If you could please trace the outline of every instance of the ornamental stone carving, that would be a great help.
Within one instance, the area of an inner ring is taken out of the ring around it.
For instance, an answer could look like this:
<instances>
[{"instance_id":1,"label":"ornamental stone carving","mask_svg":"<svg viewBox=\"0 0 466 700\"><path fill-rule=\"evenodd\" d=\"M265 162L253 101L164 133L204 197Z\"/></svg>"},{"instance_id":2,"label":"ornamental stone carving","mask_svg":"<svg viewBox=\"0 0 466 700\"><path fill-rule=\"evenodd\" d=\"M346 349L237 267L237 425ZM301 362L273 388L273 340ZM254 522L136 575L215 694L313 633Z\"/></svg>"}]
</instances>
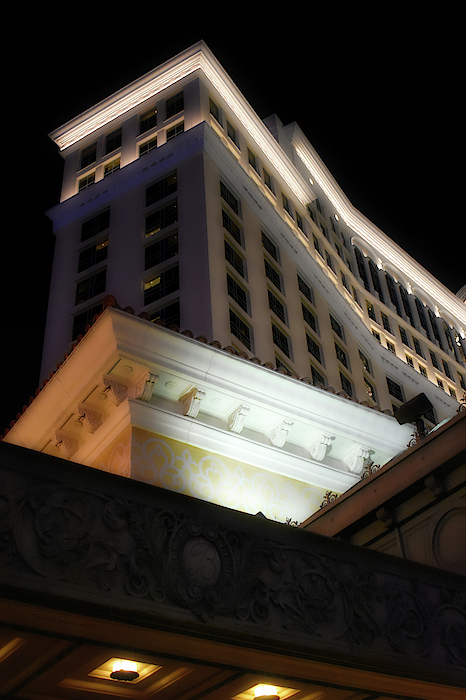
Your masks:
<instances>
[{"instance_id":1,"label":"ornamental stone carving","mask_svg":"<svg viewBox=\"0 0 466 700\"><path fill-rule=\"evenodd\" d=\"M228 429L233 432L240 433L244 426L244 422L246 417L249 412L250 408L244 405L240 405L228 418Z\"/></svg>"},{"instance_id":2,"label":"ornamental stone carving","mask_svg":"<svg viewBox=\"0 0 466 700\"><path fill-rule=\"evenodd\" d=\"M294 423L283 420L273 429L269 435L270 442L277 447L283 447L287 439L289 431L293 424Z\"/></svg>"},{"instance_id":3,"label":"ornamental stone carving","mask_svg":"<svg viewBox=\"0 0 466 700\"><path fill-rule=\"evenodd\" d=\"M182 403L184 415L192 418L196 418L198 414L200 409L201 401L205 398L206 394L202 391L196 388L194 388L180 398L180 402Z\"/></svg>"},{"instance_id":4,"label":"ornamental stone carving","mask_svg":"<svg viewBox=\"0 0 466 700\"><path fill-rule=\"evenodd\" d=\"M322 461L327 454L327 450L332 438L323 434L322 434L312 443L309 449L310 455L314 460L318 461Z\"/></svg>"},{"instance_id":5,"label":"ornamental stone carving","mask_svg":"<svg viewBox=\"0 0 466 700\"><path fill-rule=\"evenodd\" d=\"M369 450L361 445L356 445L346 456L345 461L349 470L356 474L362 474L364 467L365 461L369 456Z\"/></svg>"},{"instance_id":6,"label":"ornamental stone carving","mask_svg":"<svg viewBox=\"0 0 466 700\"><path fill-rule=\"evenodd\" d=\"M86 428L89 433L93 434L102 424L102 418L101 414L89 408L84 405L79 405L78 410L79 422Z\"/></svg>"},{"instance_id":7,"label":"ornamental stone carving","mask_svg":"<svg viewBox=\"0 0 466 700\"><path fill-rule=\"evenodd\" d=\"M78 441L65 433L57 430L55 434L57 442L56 443L56 447L63 453L65 457L70 457L74 455L78 449Z\"/></svg>"}]
</instances>

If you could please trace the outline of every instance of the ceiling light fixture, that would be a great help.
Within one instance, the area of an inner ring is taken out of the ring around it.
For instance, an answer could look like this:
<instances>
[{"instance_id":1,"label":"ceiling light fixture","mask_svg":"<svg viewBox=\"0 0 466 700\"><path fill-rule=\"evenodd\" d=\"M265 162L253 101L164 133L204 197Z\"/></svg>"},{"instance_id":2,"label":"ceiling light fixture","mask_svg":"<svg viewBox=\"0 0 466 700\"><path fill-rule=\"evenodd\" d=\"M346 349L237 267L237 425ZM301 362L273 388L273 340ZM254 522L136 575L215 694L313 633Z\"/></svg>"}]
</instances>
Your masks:
<instances>
[{"instance_id":1,"label":"ceiling light fixture","mask_svg":"<svg viewBox=\"0 0 466 700\"><path fill-rule=\"evenodd\" d=\"M254 694L255 700L280 700L278 693L277 695L277 690L275 686L264 684L260 684L255 687Z\"/></svg>"},{"instance_id":2,"label":"ceiling light fixture","mask_svg":"<svg viewBox=\"0 0 466 700\"><path fill-rule=\"evenodd\" d=\"M110 675L111 679L122 681L132 681L138 678L139 674L137 671L137 667L135 662L127 660L119 660L113 664L113 669Z\"/></svg>"}]
</instances>

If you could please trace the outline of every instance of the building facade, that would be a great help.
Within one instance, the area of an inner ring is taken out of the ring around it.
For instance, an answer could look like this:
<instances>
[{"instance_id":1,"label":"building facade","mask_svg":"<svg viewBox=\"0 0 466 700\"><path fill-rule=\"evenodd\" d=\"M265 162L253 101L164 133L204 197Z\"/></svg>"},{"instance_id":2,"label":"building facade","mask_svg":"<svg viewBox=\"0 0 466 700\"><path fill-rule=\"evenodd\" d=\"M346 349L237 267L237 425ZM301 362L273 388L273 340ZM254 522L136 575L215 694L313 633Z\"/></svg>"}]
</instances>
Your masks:
<instances>
[{"instance_id":1,"label":"building facade","mask_svg":"<svg viewBox=\"0 0 466 700\"><path fill-rule=\"evenodd\" d=\"M101 309L106 294L114 294L122 306L200 335L249 357L256 357L294 376L310 377L314 385L329 388L390 412L420 392L426 393L433 405L431 425L452 415L466 387L466 306L353 207L296 124L283 126L277 116L261 121L203 43L199 43L50 134L65 159L61 203L47 213L54 222L56 245L41 377L45 378Z\"/></svg>"}]
</instances>

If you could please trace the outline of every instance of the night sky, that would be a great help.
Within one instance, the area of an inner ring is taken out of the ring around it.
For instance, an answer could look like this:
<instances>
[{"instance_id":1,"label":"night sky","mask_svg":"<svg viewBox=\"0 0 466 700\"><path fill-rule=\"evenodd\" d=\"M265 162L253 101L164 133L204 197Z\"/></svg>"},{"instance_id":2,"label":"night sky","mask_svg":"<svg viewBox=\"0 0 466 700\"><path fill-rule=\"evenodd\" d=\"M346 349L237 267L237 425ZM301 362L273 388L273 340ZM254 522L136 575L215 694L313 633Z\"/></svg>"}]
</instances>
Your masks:
<instances>
[{"instance_id":1,"label":"night sky","mask_svg":"<svg viewBox=\"0 0 466 700\"><path fill-rule=\"evenodd\" d=\"M0 434L37 389L53 244L52 227L44 212L58 202L63 162L47 133L203 38L261 119L275 112L285 124L296 120L352 203L454 293L465 283L466 240L460 205L465 196L460 191L464 150L463 129L461 42L454 36L455 29L438 19L414 18L399 25L379 8L376 19L314 10L312 6L299 14L270 16L247 20L237 5L232 19L225 6L209 31L192 18L175 28L171 12L159 6L154 20L137 18L129 39L121 35L129 29L123 16L114 25L101 13L69 27L51 19L42 31L23 42L27 71L11 55L4 84L16 107L5 120L5 132L13 135L3 146L7 154L6 202L4 224L1 276L4 315L2 351L3 384L0 394ZM202 9L204 25L209 14L207 6Z\"/></svg>"}]
</instances>

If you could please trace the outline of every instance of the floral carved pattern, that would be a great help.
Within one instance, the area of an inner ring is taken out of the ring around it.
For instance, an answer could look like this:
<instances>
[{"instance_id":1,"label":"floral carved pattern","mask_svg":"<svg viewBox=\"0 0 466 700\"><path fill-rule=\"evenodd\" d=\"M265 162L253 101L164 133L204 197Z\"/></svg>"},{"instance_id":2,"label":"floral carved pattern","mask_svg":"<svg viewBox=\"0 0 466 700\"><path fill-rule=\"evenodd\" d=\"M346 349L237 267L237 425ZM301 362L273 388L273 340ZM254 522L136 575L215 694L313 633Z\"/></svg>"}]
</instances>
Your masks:
<instances>
[{"instance_id":1,"label":"floral carved pattern","mask_svg":"<svg viewBox=\"0 0 466 700\"><path fill-rule=\"evenodd\" d=\"M343 560L337 552L327 557L320 548L325 545L301 531L238 514L223 516L223 509L209 509L202 502L155 490L154 501L140 502L125 495L117 496L32 478L27 488L14 478L0 492L0 578L18 586L18 581L35 581L36 588L82 600L91 599L132 609L136 604L145 615L156 615L171 619L183 615L202 624L232 625L248 633L309 644L348 653L357 648L369 658L388 654L402 661L408 654L424 661L466 667L466 593L456 590L447 590L431 583L428 578L415 580L357 561L357 556Z\"/></svg>"}]
</instances>

